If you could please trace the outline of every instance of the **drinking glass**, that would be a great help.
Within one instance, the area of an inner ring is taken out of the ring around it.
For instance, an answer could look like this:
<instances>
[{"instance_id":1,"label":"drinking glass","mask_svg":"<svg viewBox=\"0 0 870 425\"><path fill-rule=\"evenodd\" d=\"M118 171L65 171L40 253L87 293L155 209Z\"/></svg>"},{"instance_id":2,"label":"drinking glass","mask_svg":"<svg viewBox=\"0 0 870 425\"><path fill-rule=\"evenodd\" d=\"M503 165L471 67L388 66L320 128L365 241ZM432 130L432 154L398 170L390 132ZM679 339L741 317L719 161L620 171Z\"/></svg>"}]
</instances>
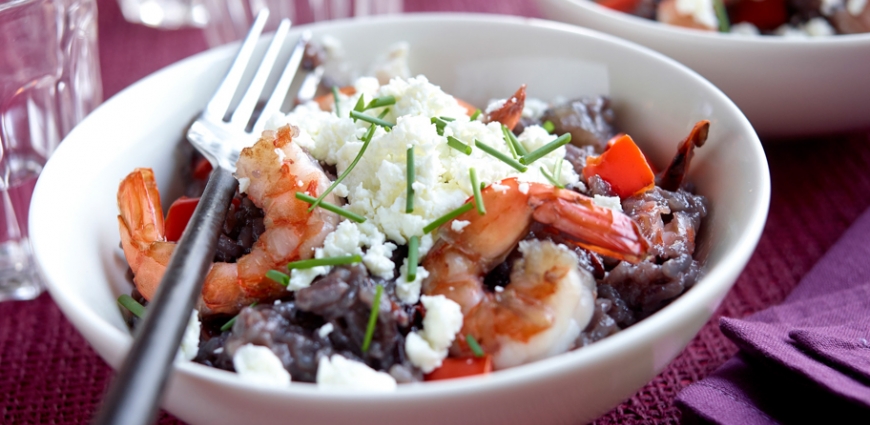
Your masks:
<instances>
[{"instance_id":1,"label":"drinking glass","mask_svg":"<svg viewBox=\"0 0 870 425\"><path fill-rule=\"evenodd\" d=\"M174 29L186 27L194 27L203 29L206 42L212 47L220 45L242 38L246 33L254 17L261 8L268 8L271 13L266 25L266 30L275 29L282 18L288 18L298 23L380 14L402 13L403 0L228 0L117 0L127 21L164 29Z\"/></svg>"},{"instance_id":2,"label":"drinking glass","mask_svg":"<svg viewBox=\"0 0 870 425\"><path fill-rule=\"evenodd\" d=\"M102 101L102 93L97 46L97 8L95 0L0 0L0 301L15 299L31 299L42 293L42 286L32 260L27 227L27 218L31 194L37 178L47 160L63 138L81 119Z\"/></svg>"}]
</instances>

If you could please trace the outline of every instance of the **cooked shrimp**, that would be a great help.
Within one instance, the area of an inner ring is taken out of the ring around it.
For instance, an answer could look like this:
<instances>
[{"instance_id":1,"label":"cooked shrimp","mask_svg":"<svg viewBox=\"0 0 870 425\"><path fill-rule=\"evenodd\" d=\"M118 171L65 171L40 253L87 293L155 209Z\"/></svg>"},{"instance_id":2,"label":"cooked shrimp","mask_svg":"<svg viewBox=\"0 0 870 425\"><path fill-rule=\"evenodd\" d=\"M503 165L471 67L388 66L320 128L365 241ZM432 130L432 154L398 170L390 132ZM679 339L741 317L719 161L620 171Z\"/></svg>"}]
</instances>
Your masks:
<instances>
[{"instance_id":1,"label":"cooked shrimp","mask_svg":"<svg viewBox=\"0 0 870 425\"><path fill-rule=\"evenodd\" d=\"M295 127L285 126L278 130L265 132L255 145L242 151L237 166L236 174L240 182L240 190L246 192L253 203L264 210L264 231L252 248L250 253L238 259L237 263L214 263L205 280L199 309L205 313L234 313L254 301L276 297L286 289L264 276L269 269L281 269L287 262L313 257L314 248L321 246L325 237L336 228L338 215L320 208L308 213L309 204L295 198L295 192L300 191L316 197L331 184L322 169L299 147L291 141L298 131ZM125 178L119 187L118 202L120 213L118 218L122 244L127 260L134 274L134 282L139 292L148 300L154 295L176 244L165 241L161 204L153 173L150 169L137 169ZM328 195L324 201L334 202L333 196Z\"/></svg>"},{"instance_id":2,"label":"cooked shrimp","mask_svg":"<svg viewBox=\"0 0 870 425\"><path fill-rule=\"evenodd\" d=\"M851 1L847 3L847 7L835 10L831 16L831 20L834 26L840 33L847 34L867 33L870 32L870 2ZM863 8L859 7L863 4Z\"/></svg>"},{"instance_id":3,"label":"cooked shrimp","mask_svg":"<svg viewBox=\"0 0 870 425\"><path fill-rule=\"evenodd\" d=\"M668 166L658 177L657 185L666 190L673 191L679 189L688 170L694 152L694 148L703 146L707 139L709 133L710 121L706 120L701 120L695 124L689 135L679 144L677 152Z\"/></svg>"},{"instance_id":4,"label":"cooked shrimp","mask_svg":"<svg viewBox=\"0 0 870 425\"><path fill-rule=\"evenodd\" d=\"M504 368L567 351L576 337L589 321L594 303L594 279L578 267L576 255L563 246L548 242L523 242L519 249L524 258L515 262L510 282L500 293L485 290L484 276L505 259L528 233L532 222L539 223L571 243L608 256L637 262L647 256L648 244L633 221L622 213L594 205L590 198L574 192L539 183L520 183L512 177L483 189L482 194L487 213L481 217L474 209L454 219L470 222L458 231L449 224L441 227L440 238L422 263L430 275L423 283L423 291L428 295L444 295L459 304L464 314L463 329L453 348L454 354L462 355L471 353L464 342L464 335L472 335L486 352L493 355L496 368Z\"/></svg>"},{"instance_id":5,"label":"cooked shrimp","mask_svg":"<svg viewBox=\"0 0 870 425\"><path fill-rule=\"evenodd\" d=\"M662 0L658 5L656 15L658 21L672 25L710 31L716 31L718 28L718 22L712 1L682 2L679 0Z\"/></svg>"},{"instance_id":6,"label":"cooked shrimp","mask_svg":"<svg viewBox=\"0 0 870 425\"><path fill-rule=\"evenodd\" d=\"M523 84L520 88L497 109L488 113L485 119L486 122L499 122L506 126L508 129L513 130L520 120L522 116L526 95L525 90L527 85Z\"/></svg>"}]
</instances>

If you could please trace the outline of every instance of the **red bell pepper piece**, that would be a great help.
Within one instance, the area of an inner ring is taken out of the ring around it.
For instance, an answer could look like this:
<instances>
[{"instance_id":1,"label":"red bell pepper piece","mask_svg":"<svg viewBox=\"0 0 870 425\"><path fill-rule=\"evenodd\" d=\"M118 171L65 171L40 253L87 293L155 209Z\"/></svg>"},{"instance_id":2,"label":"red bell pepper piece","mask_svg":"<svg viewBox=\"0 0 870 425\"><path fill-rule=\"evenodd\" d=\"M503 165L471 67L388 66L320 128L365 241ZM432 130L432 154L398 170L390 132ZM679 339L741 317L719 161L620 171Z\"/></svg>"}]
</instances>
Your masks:
<instances>
[{"instance_id":1,"label":"red bell pepper piece","mask_svg":"<svg viewBox=\"0 0 870 425\"><path fill-rule=\"evenodd\" d=\"M744 22L750 22L761 30L773 30L785 23L788 19L785 0L742 0L731 6L727 7L730 18L732 24Z\"/></svg>"},{"instance_id":2,"label":"red bell pepper piece","mask_svg":"<svg viewBox=\"0 0 870 425\"><path fill-rule=\"evenodd\" d=\"M603 154L597 157L588 157L583 173L587 179L597 174L604 180L610 184L613 191L622 199L650 189L655 186L655 176L645 157L639 148L629 136L623 134L617 136L608 142L608 147Z\"/></svg>"},{"instance_id":3,"label":"red bell pepper piece","mask_svg":"<svg viewBox=\"0 0 870 425\"><path fill-rule=\"evenodd\" d=\"M640 0L602 0L597 2L598 4L605 7L615 10L627 13L633 13L637 8Z\"/></svg>"},{"instance_id":4,"label":"red bell pepper piece","mask_svg":"<svg viewBox=\"0 0 870 425\"><path fill-rule=\"evenodd\" d=\"M490 373L492 370L492 365L491 356L487 354L482 357L456 358L444 358L441 367L424 376L426 381L449 379Z\"/></svg>"},{"instance_id":5,"label":"red bell pepper piece","mask_svg":"<svg viewBox=\"0 0 870 425\"><path fill-rule=\"evenodd\" d=\"M198 203L200 198L195 198L181 197L172 203L167 214L164 225L166 241L177 242L181 237Z\"/></svg>"}]
</instances>

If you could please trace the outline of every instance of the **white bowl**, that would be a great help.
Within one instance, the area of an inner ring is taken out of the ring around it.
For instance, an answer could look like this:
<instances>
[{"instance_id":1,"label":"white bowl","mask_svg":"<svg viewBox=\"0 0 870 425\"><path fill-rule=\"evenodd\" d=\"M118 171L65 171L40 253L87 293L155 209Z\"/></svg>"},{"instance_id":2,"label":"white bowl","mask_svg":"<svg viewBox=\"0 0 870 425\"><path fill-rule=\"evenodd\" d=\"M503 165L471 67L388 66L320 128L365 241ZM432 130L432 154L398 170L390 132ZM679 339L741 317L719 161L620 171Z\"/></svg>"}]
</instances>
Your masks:
<instances>
[{"instance_id":1,"label":"white bowl","mask_svg":"<svg viewBox=\"0 0 870 425\"><path fill-rule=\"evenodd\" d=\"M865 110L870 101L870 34L842 35L801 39L771 36L753 37L702 31L672 26L609 9L587 0L538 0L543 14L552 19L579 25L611 34L639 43L672 57L698 72L724 91L740 108L763 137L792 137L870 129L870 114Z\"/></svg>"},{"instance_id":2,"label":"white bowl","mask_svg":"<svg viewBox=\"0 0 870 425\"><path fill-rule=\"evenodd\" d=\"M621 402L661 371L689 342L714 311L746 263L760 236L769 203L769 176L762 148L748 121L722 93L698 75L664 56L606 35L567 25L521 18L454 14L407 16L320 24L309 27L317 37L330 33L344 42L351 60L364 64L397 40L408 40L412 46L410 67L456 95L477 104L513 92L520 83L527 83L530 95L545 99L558 95L609 94L613 99L620 126L636 138L655 163L664 164L697 119L712 120L709 142L696 154L690 178L713 205L699 246L707 259L707 275L694 288L655 315L620 333L582 349L542 361L480 377L404 386L389 394L318 391L313 384L295 384L285 389L261 388L238 379L236 374L191 363L176 364L163 407L192 424L280 423L313 424L413 423L417 424L576 423L592 419ZM176 148L185 128L212 93L235 51L230 46L200 54L159 71L110 99L74 129L46 166L35 190L30 219L34 253L52 295L67 317L111 366L118 367L132 340L115 303L116 296L130 289L124 278L125 262L119 257L115 197L119 180L135 167L153 167L166 198L177 192L178 159Z\"/></svg>"}]
</instances>

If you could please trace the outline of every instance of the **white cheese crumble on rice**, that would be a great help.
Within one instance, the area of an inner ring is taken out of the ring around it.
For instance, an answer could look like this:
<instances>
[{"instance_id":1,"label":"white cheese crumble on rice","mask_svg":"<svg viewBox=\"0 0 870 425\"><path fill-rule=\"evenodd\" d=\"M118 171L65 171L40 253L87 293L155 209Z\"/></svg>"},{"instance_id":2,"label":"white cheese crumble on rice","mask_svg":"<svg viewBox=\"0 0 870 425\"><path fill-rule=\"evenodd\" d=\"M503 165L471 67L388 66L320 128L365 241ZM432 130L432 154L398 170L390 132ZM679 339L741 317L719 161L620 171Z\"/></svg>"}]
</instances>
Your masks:
<instances>
[{"instance_id":1,"label":"white cheese crumble on rice","mask_svg":"<svg viewBox=\"0 0 870 425\"><path fill-rule=\"evenodd\" d=\"M623 211L620 200L619 196L615 196L609 197L596 194L593 198L593 203L599 206L621 212Z\"/></svg>"},{"instance_id":2,"label":"white cheese crumble on rice","mask_svg":"<svg viewBox=\"0 0 870 425\"><path fill-rule=\"evenodd\" d=\"M447 356L449 348L453 342L457 333L462 329L463 317L460 306L455 302L441 295L423 296L419 298L426 312L423 322L423 329L409 334L406 339L405 350L411 363L421 369L424 373L428 373L439 367Z\"/></svg>"},{"instance_id":3,"label":"white cheese crumble on rice","mask_svg":"<svg viewBox=\"0 0 870 425\"><path fill-rule=\"evenodd\" d=\"M317 330L317 334L322 338L327 338L330 333L334 330L334 327L332 323L326 323Z\"/></svg>"},{"instance_id":4,"label":"white cheese crumble on rice","mask_svg":"<svg viewBox=\"0 0 870 425\"><path fill-rule=\"evenodd\" d=\"M290 385L291 380L291 376L283 366L281 361L269 348L262 346L257 346L249 343L238 348L233 356L233 365L237 373L242 379L268 385L279 386L285 386Z\"/></svg>"},{"instance_id":5,"label":"white cheese crumble on rice","mask_svg":"<svg viewBox=\"0 0 870 425\"><path fill-rule=\"evenodd\" d=\"M522 182L549 183L540 168L553 172L558 162L564 161L565 147L560 147L537 161L524 174L475 147L469 156L447 146L446 135L452 135L467 144L477 139L508 155L500 123L470 122L463 105L422 76L407 79L394 78L384 85L370 77L358 78L354 84L356 94L349 96L339 95L339 110L351 111L361 95L366 103L380 96L395 96L396 103L386 108L376 108L367 113L375 115L388 108L385 120L396 123L389 132L378 126L365 153L334 193L347 199L344 209L366 217L367 221L361 224L343 221L332 235L327 236L324 247L315 251L315 258L355 254L363 256L363 263L373 275L391 279L395 274L395 266L390 259L397 245L405 245L411 236L421 237L419 258L423 258L433 242L431 235L423 235L423 227L463 204L473 193L469 171L474 166L482 183L491 184L515 176ZM355 122L347 116L337 117L333 111L321 111L315 101L295 108L283 121L273 120L270 125L294 124L301 130L294 141L307 150L315 159L335 166L339 174L345 171L362 148L363 142L359 140L371 125L361 120ZM539 126L529 126L517 139L531 152L557 138ZM405 153L410 145L415 151L414 211L405 213L407 191L406 160ZM299 271L293 269L289 291L307 287L318 275L329 273L329 266ZM579 184L579 177L568 162L563 162L558 180L565 185ZM444 128L444 135L439 135L429 118L442 116L455 119ZM414 299L415 284L405 285L406 299Z\"/></svg>"},{"instance_id":6,"label":"white cheese crumble on rice","mask_svg":"<svg viewBox=\"0 0 870 425\"><path fill-rule=\"evenodd\" d=\"M194 359L198 352L201 329L201 325L199 319L198 311L193 310L190 317L187 325L183 334L178 353L176 358L189 361Z\"/></svg>"},{"instance_id":7,"label":"white cheese crumble on rice","mask_svg":"<svg viewBox=\"0 0 870 425\"><path fill-rule=\"evenodd\" d=\"M319 389L341 389L375 391L395 391L397 384L396 380L389 374L376 371L363 363L348 359L338 354L334 354L330 357L325 356L320 359L316 376L316 382Z\"/></svg>"}]
</instances>

